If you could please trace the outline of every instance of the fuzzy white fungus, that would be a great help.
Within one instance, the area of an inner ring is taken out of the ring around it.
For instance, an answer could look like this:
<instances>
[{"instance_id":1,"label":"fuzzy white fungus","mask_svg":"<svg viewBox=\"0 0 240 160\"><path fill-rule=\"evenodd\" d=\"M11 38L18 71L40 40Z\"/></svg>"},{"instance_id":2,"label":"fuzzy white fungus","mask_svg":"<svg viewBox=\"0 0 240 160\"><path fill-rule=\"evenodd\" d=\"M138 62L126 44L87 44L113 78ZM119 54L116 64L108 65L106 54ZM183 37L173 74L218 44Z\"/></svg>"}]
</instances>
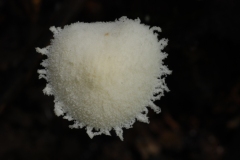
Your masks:
<instances>
[{"instance_id":1,"label":"fuzzy white fungus","mask_svg":"<svg viewBox=\"0 0 240 160\"><path fill-rule=\"evenodd\" d=\"M79 22L68 25L63 28L55 27L50 28L54 35L54 39L51 40L51 44L45 48L36 48L37 52L48 56L41 64L45 69L38 70L39 78L44 78L47 82L46 88L42 91L48 95L54 95L55 108L54 110L57 116L65 116L62 118L75 122L69 128L80 128L85 127L90 138L102 134L110 135L110 130L114 129L117 135L123 141L123 128L131 128L136 119L142 122L149 123L147 115L148 111L147 107L151 108L158 114L161 109L152 102L162 97L165 91L169 91L165 83L165 76L172 72L163 64L163 59L167 57L167 54L162 52L163 48L167 45L167 39L158 40L158 33L162 30L158 27L150 27L140 23L140 19L131 20L126 17L122 17L114 22L103 22L87 23Z\"/></svg>"}]
</instances>

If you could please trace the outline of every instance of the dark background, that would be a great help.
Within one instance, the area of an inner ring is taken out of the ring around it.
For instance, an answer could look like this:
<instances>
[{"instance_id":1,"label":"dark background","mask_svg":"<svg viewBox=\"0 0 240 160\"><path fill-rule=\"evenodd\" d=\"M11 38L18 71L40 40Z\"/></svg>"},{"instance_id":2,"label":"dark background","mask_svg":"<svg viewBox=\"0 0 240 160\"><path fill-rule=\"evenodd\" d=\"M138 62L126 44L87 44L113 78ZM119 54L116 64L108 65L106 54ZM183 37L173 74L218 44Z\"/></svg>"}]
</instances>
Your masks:
<instances>
[{"instance_id":1,"label":"dark background","mask_svg":"<svg viewBox=\"0 0 240 160\"><path fill-rule=\"evenodd\" d=\"M37 0L0 0L0 160L7 160L23 159L28 160L76 159L81 160L136 160L219 160L223 159L230 160L240 160L240 85L239 44L240 28L239 21L240 15L238 11L237 0L167 0L163 1L133 0ZM156 102L162 109L162 113L156 114L151 110L149 114L150 124L136 122L132 129L124 129L124 142L120 141L113 131L111 137L103 135L90 139L86 133L85 129L69 129L68 125L72 123L57 117L53 112L53 96L44 96L42 90L45 86L45 80L38 80L37 69L41 68L40 63L45 57L35 52L35 47L44 47L49 44L52 34L49 30L49 26L63 26L78 21L84 22L107 21L112 21L122 16L126 16L132 19L139 17L143 23L153 26L160 26L163 31L159 36L169 38L169 44L165 50L169 55L165 62L174 73L165 79L171 92L167 93L161 100Z\"/></svg>"}]
</instances>

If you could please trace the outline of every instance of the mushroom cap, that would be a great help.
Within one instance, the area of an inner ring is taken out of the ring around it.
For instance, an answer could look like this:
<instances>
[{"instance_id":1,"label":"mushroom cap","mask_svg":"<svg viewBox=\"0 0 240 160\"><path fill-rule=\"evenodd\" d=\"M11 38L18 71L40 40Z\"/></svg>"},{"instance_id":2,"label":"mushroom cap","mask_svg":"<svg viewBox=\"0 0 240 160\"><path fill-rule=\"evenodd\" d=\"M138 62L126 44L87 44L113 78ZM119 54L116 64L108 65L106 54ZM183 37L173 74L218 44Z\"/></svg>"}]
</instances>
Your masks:
<instances>
[{"instance_id":1,"label":"mushroom cap","mask_svg":"<svg viewBox=\"0 0 240 160\"><path fill-rule=\"evenodd\" d=\"M54 38L51 42L51 45L43 49L37 48L37 51L49 57L41 63L46 68L43 70L39 70L40 78L45 78L48 83L43 92L47 94L53 94L55 98L55 112L57 116L64 115L64 119L75 120L71 128L87 127L87 132L91 138L96 135L103 134L110 135L109 130L114 129L119 137L123 140L122 132L122 128L130 128L136 119L140 121L148 123L147 110L148 106L158 113L160 112L160 108L155 105L153 101L160 98L163 94L163 92L168 90L164 80L166 75L172 72L163 64L163 60L168 55L161 50L167 45L167 40L162 38L159 42L157 33L161 31L159 27L154 27L150 28L147 25L141 24L139 19L133 20L123 17L113 22L102 22L88 23L78 22L64 27L63 29L52 27L50 29L54 34ZM97 132L92 131L94 128Z\"/></svg>"}]
</instances>

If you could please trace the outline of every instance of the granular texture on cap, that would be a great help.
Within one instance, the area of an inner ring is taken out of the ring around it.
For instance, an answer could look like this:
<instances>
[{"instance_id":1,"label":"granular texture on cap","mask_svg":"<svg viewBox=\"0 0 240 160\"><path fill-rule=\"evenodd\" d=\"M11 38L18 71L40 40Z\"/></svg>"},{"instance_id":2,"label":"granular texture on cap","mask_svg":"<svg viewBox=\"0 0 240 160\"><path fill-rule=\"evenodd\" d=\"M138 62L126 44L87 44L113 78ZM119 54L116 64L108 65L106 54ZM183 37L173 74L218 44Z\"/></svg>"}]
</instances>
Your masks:
<instances>
[{"instance_id":1,"label":"granular texture on cap","mask_svg":"<svg viewBox=\"0 0 240 160\"><path fill-rule=\"evenodd\" d=\"M161 110L153 102L163 96L164 91L169 91L165 83L165 77L172 72L163 64L163 59L167 58L167 54L162 51L167 44L167 39L158 40L158 34L162 30L158 27L150 27L140 23L139 19L133 20L123 17L113 22L103 22L87 23L79 22L68 25L63 28L55 27L50 28L54 35L50 45L45 48L36 48L37 52L47 55L47 59L43 60L41 64L45 69L38 70L39 77L46 79L47 83L46 88L42 91L48 95L54 95L55 109L56 115L74 122L71 128L80 128L85 127L90 138L102 134L110 135L110 130L114 129L117 135L123 140L123 128L131 128L136 119L142 122L149 123L147 115L149 106L158 114Z\"/></svg>"}]
</instances>

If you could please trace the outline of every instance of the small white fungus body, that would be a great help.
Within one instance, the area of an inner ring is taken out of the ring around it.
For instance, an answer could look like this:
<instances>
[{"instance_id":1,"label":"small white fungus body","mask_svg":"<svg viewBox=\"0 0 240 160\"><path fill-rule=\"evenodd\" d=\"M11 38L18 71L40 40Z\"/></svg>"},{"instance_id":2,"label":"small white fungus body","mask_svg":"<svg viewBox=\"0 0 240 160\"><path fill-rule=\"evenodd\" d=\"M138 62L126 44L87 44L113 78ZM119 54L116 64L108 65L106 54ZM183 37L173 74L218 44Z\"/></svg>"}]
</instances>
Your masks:
<instances>
[{"instance_id":1,"label":"small white fungus body","mask_svg":"<svg viewBox=\"0 0 240 160\"><path fill-rule=\"evenodd\" d=\"M97 135L103 134L110 135L110 130L114 129L117 135L123 140L123 132L122 128L131 128L136 119L142 122L149 123L147 115L148 111L147 106L159 113L161 109L152 102L163 96L164 91L168 91L165 81L165 76L172 72L163 64L163 60L168 55L161 50L167 45L167 39L158 40L158 33L162 30L158 27L151 27L141 24L139 19L133 20L123 17L113 22L104 22L86 23L78 22L64 27L64 29L52 27L50 29L54 34L54 38L51 42L51 45L43 49L37 48L37 52L47 55L48 58L40 64L46 69L38 70L41 78L45 78L48 83L43 92L48 95L54 95L55 99L55 112L57 116L63 115L65 119L73 120L74 124L69 127L74 128L81 128L86 126L87 132L91 138Z\"/></svg>"}]
</instances>

